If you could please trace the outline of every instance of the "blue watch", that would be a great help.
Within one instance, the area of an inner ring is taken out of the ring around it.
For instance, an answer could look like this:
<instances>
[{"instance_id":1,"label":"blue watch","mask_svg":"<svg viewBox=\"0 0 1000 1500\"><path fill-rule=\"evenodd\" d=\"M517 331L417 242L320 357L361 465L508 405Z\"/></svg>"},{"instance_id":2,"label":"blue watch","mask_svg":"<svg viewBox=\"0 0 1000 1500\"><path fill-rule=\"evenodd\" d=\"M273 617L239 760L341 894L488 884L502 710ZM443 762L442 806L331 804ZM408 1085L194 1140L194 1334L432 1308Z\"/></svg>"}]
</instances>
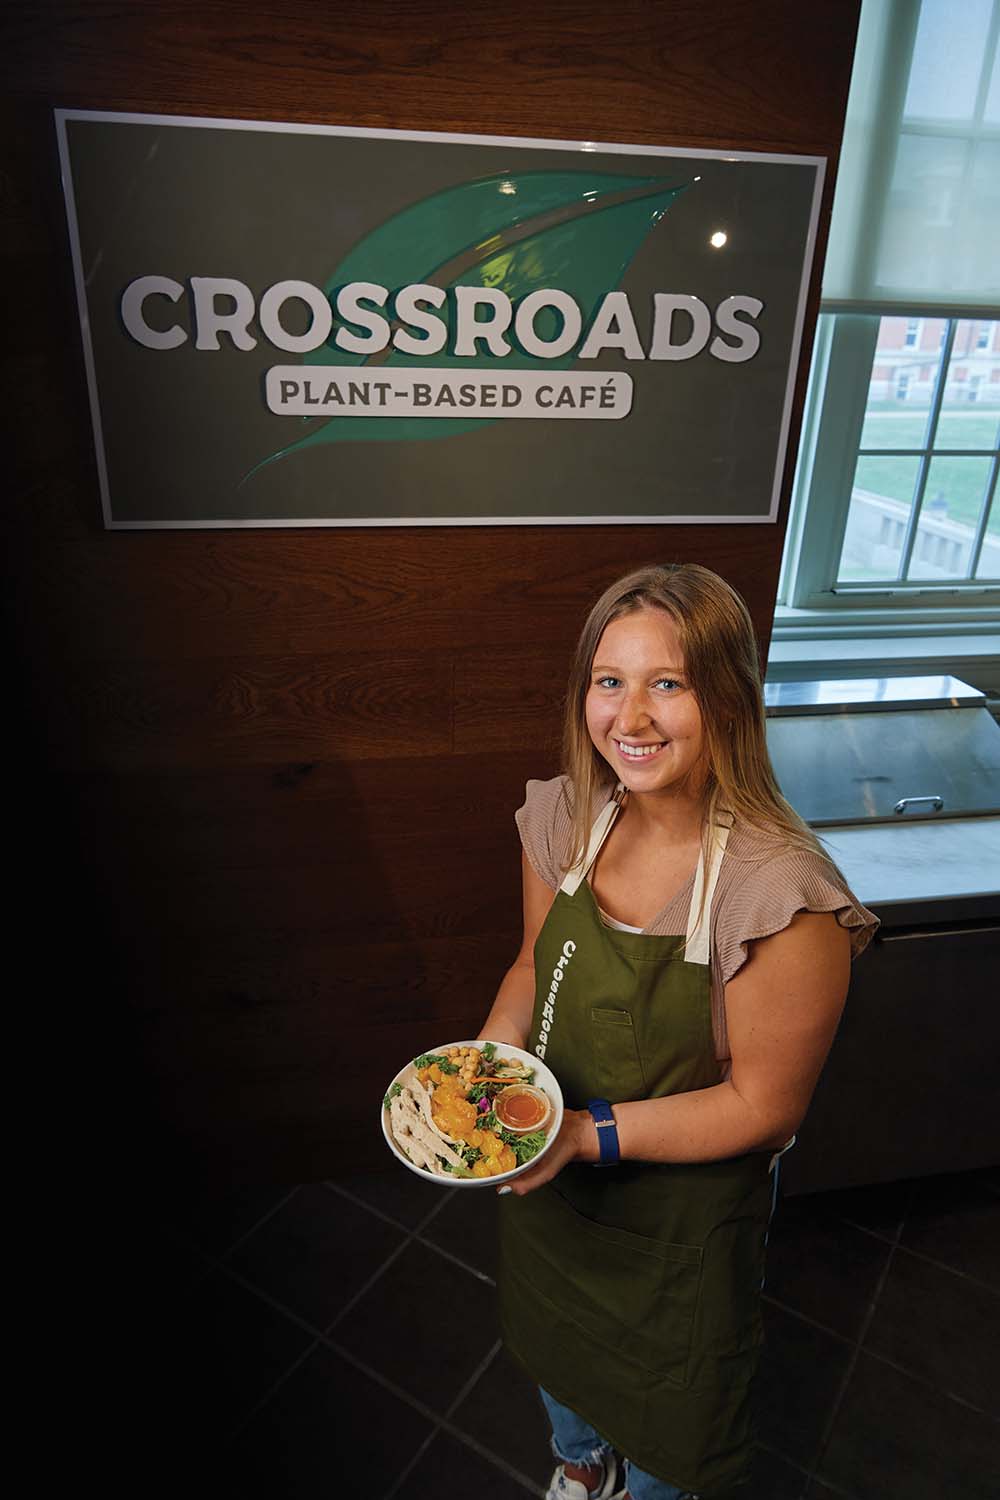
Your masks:
<instances>
[{"instance_id":1,"label":"blue watch","mask_svg":"<svg viewBox=\"0 0 1000 1500\"><path fill-rule=\"evenodd\" d=\"M597 1131L600 1153L599 1165L611 1165L618 1164L620 1160L620 1145L617 1128L611 1106L608 1101L601 1099L589 1100L586 1106L593 1118Z\"/></svg>"}]
</instances>

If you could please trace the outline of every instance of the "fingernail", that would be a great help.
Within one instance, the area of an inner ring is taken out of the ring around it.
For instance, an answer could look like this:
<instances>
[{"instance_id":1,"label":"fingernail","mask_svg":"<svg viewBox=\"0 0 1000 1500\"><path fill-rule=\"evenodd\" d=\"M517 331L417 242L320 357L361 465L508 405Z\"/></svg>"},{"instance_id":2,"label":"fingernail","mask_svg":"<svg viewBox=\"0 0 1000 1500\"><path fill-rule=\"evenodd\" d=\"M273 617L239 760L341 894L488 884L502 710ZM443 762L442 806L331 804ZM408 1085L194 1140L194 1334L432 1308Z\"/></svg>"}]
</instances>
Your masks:
<instances>
[{"instance_id":1,"label":"fingernail","mask_svg":"<svg viewBox=\"0 0 1000 1500\"><path fill-rule=\"evenodd\" d=\"M498 1196L511 1193L512 1189L508 1184L497 1188L497 1194Z\"/></svg>"}]
</instances>

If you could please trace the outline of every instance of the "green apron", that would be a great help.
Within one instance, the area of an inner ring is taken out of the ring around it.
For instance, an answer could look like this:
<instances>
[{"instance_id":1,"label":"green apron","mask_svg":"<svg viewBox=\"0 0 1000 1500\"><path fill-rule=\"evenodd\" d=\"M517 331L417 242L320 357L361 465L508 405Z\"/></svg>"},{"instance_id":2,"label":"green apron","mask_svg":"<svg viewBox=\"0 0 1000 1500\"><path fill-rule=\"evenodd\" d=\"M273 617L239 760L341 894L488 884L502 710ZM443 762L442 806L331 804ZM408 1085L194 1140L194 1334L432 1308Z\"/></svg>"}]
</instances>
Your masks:
<instances>
[{"instance_id":1,"label":"green apron","mask_svg":"<svg viewBox=\"0 0 1000 1500\"><path fill-rule=\"evenodd\" d=\"M759 1300L771 1199L768 1152L690 1165L623 1161L609 1168L571 1162L552 1183L523 1197L501 1198L500 1321L506 1345L536 1382L589 1423L641 1470L703 1496L723 1491L745 1478L752 1436L749 1388L762 1340ZM729 828L716 828L707 860L699 860L686 938L615 931L602 921L586 876L619 810L618 793L597 818L584 859L566 877L535 944L536 996L529 1045L554 1070L569 1109L581 1109L594 1096L616 1103L705 1088L721 1081L713 1038L709 963L711 906Z\"/></svg>"}]
</instances>

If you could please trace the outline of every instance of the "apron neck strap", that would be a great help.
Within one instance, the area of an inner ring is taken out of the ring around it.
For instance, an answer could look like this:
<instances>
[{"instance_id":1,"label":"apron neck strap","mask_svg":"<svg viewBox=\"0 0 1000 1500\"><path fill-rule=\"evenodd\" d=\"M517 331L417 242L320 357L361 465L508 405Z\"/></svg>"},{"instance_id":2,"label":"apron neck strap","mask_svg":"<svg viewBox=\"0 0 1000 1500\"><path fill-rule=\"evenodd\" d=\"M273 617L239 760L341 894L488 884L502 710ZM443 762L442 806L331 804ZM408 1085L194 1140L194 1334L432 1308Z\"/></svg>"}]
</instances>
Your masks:
<instances>
[{"instance_id":1,"label":"apron neck strap","mask_svg":"<svg viewBox=\"0 0 1000 1500\"><path fill-rule=\"evenodd\" d=\"M574 895L587 876L617 817L626 794L626 789L622 783L618 782L612 798L599 814L592 827L588 844L580 861L567 872L560 886L560 890L570 896Z\"/></svg>"},{"instance_id":2,"label":"apron neck strap","mask_svg":"<svg viewBox=\"0 0 1000 1500\"><path fill-rule=\"evenodd\" d=\"M684 951L685 961L705 965L709 964L711 945L711 912L713 900L733 819L732 813L720 809L719 820L712 825L707 862L703 850L699 855L692 894ZM619 782L611 799L598 815L592 827L587 847L580 861L567 872L559 890L572 897L586 878L618 815L626 794L626 788Z\"/></svg>"},{"instance_id":3,"label":"apron neck strap","mask_svg":"<svg viewBox=\"0 0 1000 1500\"><path fill-rule=\"evenodd\" d=\"M684 955L687 962L707 965L710 959L711 941L711 911L722 862L733 820L731 812L719 811L720 821L712 825L706 862L704 850L699 855L689 913Z\"/></svg>"}]
</instances>

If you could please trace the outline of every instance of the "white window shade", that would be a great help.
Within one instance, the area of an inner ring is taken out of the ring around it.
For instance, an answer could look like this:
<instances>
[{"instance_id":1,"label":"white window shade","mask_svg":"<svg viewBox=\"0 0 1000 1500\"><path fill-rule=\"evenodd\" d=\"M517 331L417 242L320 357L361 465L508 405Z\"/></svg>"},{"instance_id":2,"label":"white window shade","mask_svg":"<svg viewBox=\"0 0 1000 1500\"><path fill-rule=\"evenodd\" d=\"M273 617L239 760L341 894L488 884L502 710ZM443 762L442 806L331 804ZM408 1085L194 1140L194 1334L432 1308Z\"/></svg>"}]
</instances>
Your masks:
<instances>
[{"instance_id":1,"label":"white window shade","mask_svg":"<svg viewBox=\"0 0 1000 1500\"><path fill-rule=\"evenodd\" d=\"M895 305L925 312L996 309L1000 295L1000 0L864 0L823 282L824 310L888 311Z\"/></svg>"}]
</instances>

